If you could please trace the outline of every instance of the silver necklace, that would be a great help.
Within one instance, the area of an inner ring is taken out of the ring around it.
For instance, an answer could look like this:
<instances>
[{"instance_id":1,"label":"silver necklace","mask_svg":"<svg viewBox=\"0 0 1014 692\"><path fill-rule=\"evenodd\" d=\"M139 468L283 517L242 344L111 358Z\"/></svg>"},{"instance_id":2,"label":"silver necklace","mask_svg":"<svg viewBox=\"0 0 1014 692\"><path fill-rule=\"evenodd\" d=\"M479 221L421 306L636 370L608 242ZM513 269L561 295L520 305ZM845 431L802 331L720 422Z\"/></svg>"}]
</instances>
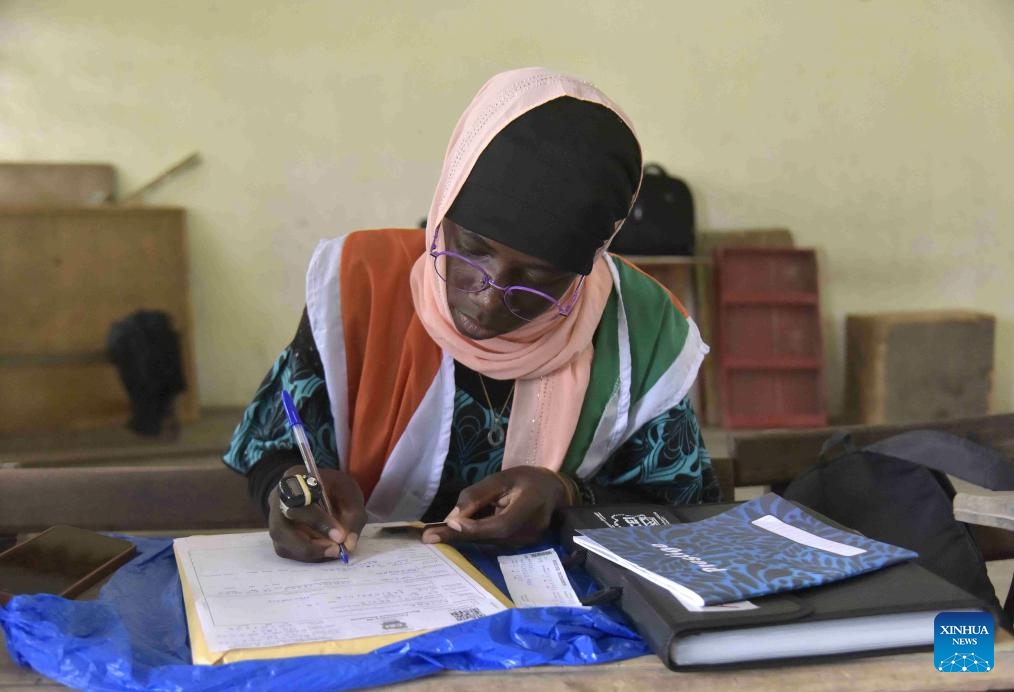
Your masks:
<instances>
[{"instance_id":1,"label":"silver necklace","mask_svg":"<svg viewBox=\"0 0 1014 692\"><path fill-rule=\"evenodd\" d=\"M492 404L491 399L485 386L484 379L481 373L478 373L483 392L490 410L493 415L493 420L492 425L487 434L486 438L489 444L494 447L498 447L504 443L505 439L505 433L502 421L503 416L512 399L516 383L513 384L506 400L499 413L496 412Z\"/></svg>"}]
</instances>

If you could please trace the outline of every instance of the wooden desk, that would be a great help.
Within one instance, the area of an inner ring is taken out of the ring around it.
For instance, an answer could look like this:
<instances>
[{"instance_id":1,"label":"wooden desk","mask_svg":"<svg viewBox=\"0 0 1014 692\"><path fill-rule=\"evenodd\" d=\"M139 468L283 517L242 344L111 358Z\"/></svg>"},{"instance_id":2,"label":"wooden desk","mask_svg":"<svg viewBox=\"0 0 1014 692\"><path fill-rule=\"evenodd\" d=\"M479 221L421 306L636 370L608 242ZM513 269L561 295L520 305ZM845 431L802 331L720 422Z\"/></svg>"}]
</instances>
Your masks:
<instances>
[{"instance_id":1,"label":"wooden desk","mask_svg":"<svg viewBox=\"0 0 1014 692\"><path fill-rule=\"evenodd\" d=\"M684 673L669 672L655 656L646 656L617 663L578 667L548 666L519 669L506 672L446 673L388 687L416 692L462 692L480 689L486 692L515 692L520 687L539 690L614 690L619 692L667 689L677 689L682 692L748 689L754 692L781 692L785 690L845 690L852 692L871 690L981 690L1014 688L1014 637L1002 631L996 635L995 668L992 672L971 674L939 673L932 666L932 652L861 658L833 663L738 670ZM15 667L4 646L0 655L0 689L10 692L51 692L67 689L31 671Z\"/></svg>"},{"instance_id":2,"label":"wooden desk","mask_svg":"<svg viewBox=\"0 0 1014 692\"><path fill-rule=\"evenodd\" d=\"M213 465L170 465L125 469L111 466L64 469L37 468L3 469L0 486L0 526L13 533L37 531L59 520L98 530L113 528L165 532L188 523L196 529L213 530L225 527L260 527L264 523L245 499L245 479L217 464ZM742 688L757 692L792 690L963 690L1014 689L1014 637L1002 631L996 635L994 672L979 674L938 673L933 667L932 652L844 660L834 663L673 674L655 656L648 656L613 664L578 667L548 666L503 672L445 673L394 686L412 692L451 692L481 689L485 692L515 692L520 683L530 683L533 690L604 690L629 691L670 689L711 691ZM0 634L0 690L7 692L49 692L65 688L33 672L16 667L8 656ZM60 502L40 502L38 496L53 498L56 492ZM93 507L103 507L103 512L97 515Z\"/></svg>"}]
</instances>

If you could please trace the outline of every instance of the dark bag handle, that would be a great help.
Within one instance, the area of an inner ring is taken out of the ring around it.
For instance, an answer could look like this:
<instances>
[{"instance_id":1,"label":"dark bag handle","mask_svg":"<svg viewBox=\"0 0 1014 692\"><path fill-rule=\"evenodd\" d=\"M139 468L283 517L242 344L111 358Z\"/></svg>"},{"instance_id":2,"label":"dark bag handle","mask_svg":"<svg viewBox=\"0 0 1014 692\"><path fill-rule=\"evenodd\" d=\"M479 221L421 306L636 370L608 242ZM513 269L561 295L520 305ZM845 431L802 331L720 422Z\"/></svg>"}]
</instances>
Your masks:
<instances>
[{"instance_id":1,"label":"dark bag handle","mask_svg":"<svg viewBox=\"0 0 1014 692\"><path fill-rule=\"evenodd\" d=\"M1014 461L997 451L946 432L929 430L915 430L897 435L867 446L864 451L897 458L951 475L990 490L1014 490Z\"/></svg>"},{"instance_id":2,"label":"dark bag handle","mask_svg":"<svg viewBox=\"0 0 1014 692\"><path fill-rule=\"evenodd\" d=\"M604 588L582 599L581 600L581 605L586 606L601 605L617 601L622 595L623 591L623 587L618 587L614 586Z\"/></svg>"},{"instance_id":3,"label":"dark bag handle","mask_svg":"<svg viewBox=\"0 0 1014 692\"><path fill-rule=\"evenodd\" d=\"M857 450L854 440L850 432L840 430L833 433L822 445L819 456L820 460L826 460L830 455L831 451L840 446L847 453L851 453Z\"/></svg>"}]
</instances>

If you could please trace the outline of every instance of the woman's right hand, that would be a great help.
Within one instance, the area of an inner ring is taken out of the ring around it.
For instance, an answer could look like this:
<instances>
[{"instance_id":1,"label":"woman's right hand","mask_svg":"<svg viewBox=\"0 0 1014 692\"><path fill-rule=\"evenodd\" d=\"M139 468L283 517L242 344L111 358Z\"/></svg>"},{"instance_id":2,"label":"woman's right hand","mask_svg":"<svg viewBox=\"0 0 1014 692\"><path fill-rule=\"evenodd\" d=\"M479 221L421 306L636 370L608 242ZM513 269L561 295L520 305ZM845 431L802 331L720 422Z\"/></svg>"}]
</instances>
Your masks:
<instances>
[{"instance_id":1,"label":"woman's right hand","mask_svg":"<svg viewBox=\"0 0 1014 692\"><path fill-rule=\"evenodd\" d=\"M318 502L298 509L283 508L277 487L272 490L268 498L269 516L269 533L273 542L276 554L282 557L307 562L314 562L339 558L338 544L343 542L347 551L354 551L359 535L367 519L362 492L354 479L346 472L321 468L319 480L329 499L336 516L331 517ZM285 477L305 472L304 466L292 466L283 473Z\"/></svg>"}]
</instances>

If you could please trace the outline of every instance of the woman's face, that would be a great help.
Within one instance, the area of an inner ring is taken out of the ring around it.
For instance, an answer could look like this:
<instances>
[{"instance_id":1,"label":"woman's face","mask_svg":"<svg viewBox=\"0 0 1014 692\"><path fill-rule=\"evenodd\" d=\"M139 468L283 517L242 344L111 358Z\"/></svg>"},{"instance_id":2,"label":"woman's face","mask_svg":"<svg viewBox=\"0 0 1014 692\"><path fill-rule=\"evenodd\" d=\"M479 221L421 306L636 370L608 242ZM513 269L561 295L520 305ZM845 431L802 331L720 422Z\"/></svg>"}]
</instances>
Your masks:
<instances>
[{"instance_id":1,"label":"woman's face","mask_svg":"<svg viewBox=\"0 0 1014 692\"><path fill-rule=\"evenodd\" d=\"M445 217L442 224L446 250L464 256L483 268L495 284L505 287L516 285L538 290L559 300L579 275L555 267L548 263L461 227ZM526 321L510 311L504 302L502 291L491 286L477 292L457 291L449 285L447 292L448 306L456 328L464 336L477 340L487 339L507 333L524 325ZM556 309L547 302L546 309ZM530 319L539 315L526 315Z\"/></svg>"}]
</instances>

